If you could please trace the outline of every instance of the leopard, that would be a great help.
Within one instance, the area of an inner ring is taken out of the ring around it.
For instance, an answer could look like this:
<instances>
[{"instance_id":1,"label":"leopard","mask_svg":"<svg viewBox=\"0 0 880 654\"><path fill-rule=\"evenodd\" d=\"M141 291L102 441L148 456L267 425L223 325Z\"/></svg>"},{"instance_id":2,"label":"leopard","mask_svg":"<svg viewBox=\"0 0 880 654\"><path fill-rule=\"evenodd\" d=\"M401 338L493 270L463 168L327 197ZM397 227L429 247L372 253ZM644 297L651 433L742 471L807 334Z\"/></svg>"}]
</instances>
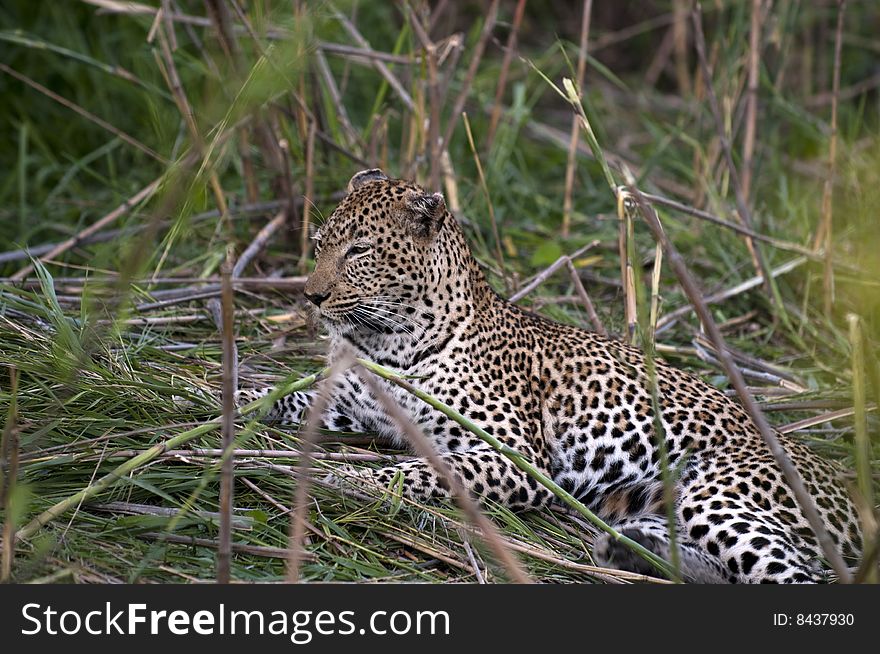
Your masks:
<instances>
[{"instance_id":1,"label":"leopard","mask_svg":"<svg viewBox=\"0 0 880 654\"><path fill-rule=\"evenodd\" d=\"M352 176L343 199L314 235L315 266L302 291L328 332L330 363L344 355L361 357L396 372L516 452L621 534L668 561L675 547L683 581L698 583L820 583L830 580L820 546L776 459L742 405L708 382L657 357L651 372L642 349L580 327L556 322L510 302L494 290L468 244L464 229L446 205L442 192L429 192L415 182L391 178L379 169L367 169ZM558 499L512 460L441 411L386 380L378 381L426 436L449 471L469 494L485 503L497 503L513 511L546 510ZM789 434L774 434L800 473L834 545L850 560L861 555L861 534L857 512L840 466ZM356 372L350 369L336 378L319 421L327 430L371 433L405 446L399 426ZM451 499L450 483L427 460L416 458L379 468L358 468L361 482L394 488L417 503ZM592 557L596 565L656 575L655 567L612 533L601 533L593 542ZM318 391L314 389L280 397L263 419L289 425L302 423ZM238 403L260 399L273 389L240 389Z\"/></svg>"}]
</instances>

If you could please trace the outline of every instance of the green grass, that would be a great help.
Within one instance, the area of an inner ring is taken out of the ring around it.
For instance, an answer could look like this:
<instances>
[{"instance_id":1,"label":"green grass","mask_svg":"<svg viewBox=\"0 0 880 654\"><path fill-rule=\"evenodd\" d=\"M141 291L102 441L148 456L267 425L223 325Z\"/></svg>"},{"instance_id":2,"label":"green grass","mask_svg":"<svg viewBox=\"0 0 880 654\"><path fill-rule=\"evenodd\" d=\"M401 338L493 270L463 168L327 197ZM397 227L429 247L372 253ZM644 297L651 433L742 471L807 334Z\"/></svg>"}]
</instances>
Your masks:
<instances>
[{"instance_id":1,"label":"green grass","mask_svg":"<svg viewBox=\"0 0 880 654\"><path fill-rule=\"evenodd\" d=\"M136 307L170 298L175 289L200 285L168 278L215 278L230 244L238 256L286 197L284 169L298 198L311 181L311 221L327 216L350 176L368 164L427 181L431 165L422 126L430 113L426 65L389 63L418 107L411 113L374 68L329 52L325 56L343 104L336 106L312 54L318 41L358 46L322 2L308 2L297 19L286 1L246 4L254 39L233 12L238 63L232 64L209 29L176 25L174 60L204 146L194 141L162 73L159 41L147 42L152 16L102 14L86 3L6 3L0 10L0 59L6 66L113 125L114 134L0 70L0 126L0 276L6 279L30 261L1 253L63 241L103 217L156 178L164 180L157 193L109 224L113 239L73 246L25 282L0 281L0 416L16 410L20 443L18 483L0 508L0 520L20 527L55 504L74 496L134 456L217 417L222 345L204 298L144 311ZM617 208L603 169L586 147L577 159L571 237L560 235L571 106L554 92L577 59L579 12L554 3L531 2L520 38L507 81L502 118L491 149L486 148L488 123L503 53L491 40L469 89L466 109L499 230L506 268L518 286L560 257L596 239L601 243L576 262L603 324L616 336L626 333L617 239ZM853 364L847 314L860 316L864 371L857 387L869 406L880 403L880 241L874 217L880 202L878 91L869 89L840 101L837 171L833 195L835 304L830 316L823 310L823 263L812 259L776 279L783 310L759 287L711 305L730 345L757 361L740 361L762 404L805 402L812 408L768 412L777 427L853 404ZM219 511L219 456L157 456L17 543L11 578L90 582L214 580L215 547L156 541L156 534L214 540L218 521L199 512ZM679 90L672 58L653 84L644 82L668 23L616 43L608 34L670 11L672 3L657 0L638 12L621 9L594 15L583 106L615 183L622 184L621 162L634 170L640 187L735 222L734 197L707 102ZM836 8L784 2L775 8L761 60L754 173L749 203L758 233L811 249L820 219L830 133L830 104L821 99L831 86ZM475 582L456 508L351 498L319 485L313 489L304 580ZM236 322L242 386L308 375L322 369L324 346L294 292L255 285L236 293ZM233 556L232 577L241 581L282 581L294 480L284 469L297 459L252 456L237 461L234 507L251 521L233 533L234 545L256 547ZM517 515L495 506L489 512L537 580L552 582L607 582L591 565L590 544L596 532L580 518L558 511ZM664 227L708 295L734 287L756 274L742 238L725 228L658 206ZM749 3L725 3L722 9L703 7L714 86L733 132L735 163L742 168L743 84L748 59ZM478 258L501 291L487 198L460 118L448 149L462 220ZM866 412L867 448L857 467L852 415L800 430L797 436L851 471L871 472L875 498L880 461L877 412ZM841 82L844 91L875 73L875 7L851 2L845 22ZM393 3L359 3L354 23L376 50L406 56L420 51L419 41ZM693 347L698 325L690 310L655 335L659 354L725 389L722 369ZM482 27L485 10L464 4L441 19L432 38L463 32L464 48L446 93L440 133L444 132ZM576 294L563 270L522 301L556 320L589 326L580 304L552 299ZM283 229L244 275L298 275L300 233ZM242 421L238 448L287 450L297 448L296 433ZM325 434L321 453L403 455L358 435ZM637 222L631 252L648 296L655 248L649 229ZM665 264L660 275L660 318L689 303ZM98 508L111 501L180 509L179 515L122 515ZM480 541L470 543L489 582L505 578ZM769 244L762 247L772 269L798 256ZM315 116L320 130L308 169L306 116ZM210 176L214 175L230 208L228 220L219 214ZM208 432L184 447L218 448L220 432ZM495 38L506 41L511 9L503 5ZM165 165L117 135L120 131L173 163ZM201 2L180 2L183 13L207 18ZM10 453L2 452L3 489L8 486ZM265 145L266 134L287 144L287 153ZM276 201L269 209L246 210L247 205ZM699 66L688 47L690 76ZM343 128L346 115L355 131L352 139ZM351 17L352 3L334 5ZM339 464L321 459L322 471Z\"/></svg>"}]
</instances>

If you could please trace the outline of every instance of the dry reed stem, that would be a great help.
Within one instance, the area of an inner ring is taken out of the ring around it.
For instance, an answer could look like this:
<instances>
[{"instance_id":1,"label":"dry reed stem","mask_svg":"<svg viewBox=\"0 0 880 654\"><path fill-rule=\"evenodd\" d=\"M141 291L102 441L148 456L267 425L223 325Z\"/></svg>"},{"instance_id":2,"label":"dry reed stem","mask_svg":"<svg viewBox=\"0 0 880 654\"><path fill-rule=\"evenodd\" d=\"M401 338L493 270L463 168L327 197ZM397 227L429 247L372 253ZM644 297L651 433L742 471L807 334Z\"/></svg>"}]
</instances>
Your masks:
<instances>
[{"instance_id":1,"label":"dry reed stem","mask_svg":"<svg viewBox=\"0 0 880 654\"><path fill-rule=\"evenodd\" d=\"M363 367L358 367L357 373L380 403L386 413L404 434L418 456L427 460L440 478L444 479L448 485L450 494L473 525L478 528L485 543L491 549L511 580L517 583L532 583L531 579L509 550L495 527L483 513L462 485L459 479L453 474L421 431L404 412L400 406L377 382L371 371L362 374Z\"/></svg>"},{"instance_id":2,"label":"dry reed stem","mask_svg":"<svg viewBox=\"0 0 880 654\"><path fill-rule=\"evenodd\" d=\"M342 462L378 462L403 460L407 455L375 454L352 453L346 452L312 452L311 457L315 460ZM301 450L242 449L237 448L231 451L235 459L283 458L299 458L303 455ZM218 448L190 448L166 451L157 458L170 459L215 459L223 456L225 451ZM137 454L136 450L124 449L109 453L104 459L109 459L122 457L129 458ZM80 458L87 459L95 455L88 453ZM29 461L45 460L39 457L31 457Z\"/></svg>"},{"instance_id":3,"label":"dry reed stem","mask_svg":"<svg viewBox=\"0 0 880 654\"><path fill-rule=\"evenodd\" d=\"M222 313L222 412L221 427L223 456L221 468L220 505L220 523L217 565L217 582L223 584L230 583L233 492L234 479L233 472L234 460L232 451L235 433L235 411L234 396L237 385L237 356L234 339L234 294L231 280L232 266L228 256L221 269Z\"/></svg>"},{"instance_id":4,"label":"dry reed stem","mask_svg":"<svg viewBox=\"0 0 880 654\"><path fill-rule=\"evenodd\" d=\"M607 332L596 311L593 303L583 284L573 263L570 258L565 262L576 292L587 312L589 318L596 332L603 336L607 336Z\"/></svg>"},{"instance_id":5,"label":"dry reed stem","mask_svg":"<svg viewBox=\"0 0 880 654\"><path fill-rule=\"evenodd\" d=\"M351 122L340 91L333 76L322 50L317 48L314 53L314 57L317 69L326 87L331 99L336 112L336 117L342 128L342 132L346 139L346 146L349 148L358 148L362 146L360 138L357 132L354 128Z\"/></svg>"},{"instance_id":6,"label":"dry reed stem","mask_svg":"<svg viewBox=\"0 0 880 654\"><path fill-rule=\"evenodd\" d=\"M486 584L486 582L472 548L468 542L463 539L463 549L464 549L469 562L471 565L478 584L482 585Z\"/></svg>"},{"instance_id":7,"label":"dry reed stem","mask_svg":"<svg viewBox=\"0 0 880 654\"><path fill-rule=\"evenodd\" d=\"M202 547L219 550L221 543L217 540L186 535L154 532L141 533L141 537L149 540L187 545L191 547ZM287 549L283 548L233 543L231 547L234 552L258 557L284 559L287 557ZM307 554L308 560L315 560L311 555Z\"/></svg>"},{"instance_id":8,"label":"dry reed stem","mask_svg":"<svg viewBox=\"0 0 880 654\"><path fill-rule=\"evenodd\" d=\"M3 541L0 553L0 584L10 579L15 552L16 537L12 503L18 476L20 448L17 409L18 383L18 370L14 367L9 367L10 387L10 402L0 444L0 504L3 508L5 519L2 532Z\"/></svg>"},{"instance_id":9,"label":"dry reed stem","mask_svg":"<svg viewBox=\"0 0 880 654\"><path fill-rule=\"evenodd\" d=\"M872 448L867 421L867 390L865 364L865 345L860 316L850 313L847 317L851 350L851 361L853 384L853 398L855 459L858 487L861 502L866 506L869 512L873 512L875 506L871 464Z\"/></svg>"},{"instance_id":10,"label":"dry reed stem","mask_svg":"<svg viewBox=\"0 0 880 654\"><path fill-rule=\"evenodd\" d=\"M493 253L504 280L505 286L509 292L510 289L510 280L507 271L503 253L500 233L496 219L493 205L479 156L475 144L469 121L466 113L462 113L462 117L466 132L467 139L474 159L478 174L481 189L488 207L495 248Z\"/></svg>"},{"instance_id":11,"label":"dry reed stem","mask_svg":"<svg viewBox=\"0 0 880 654\"><path fill-rule=\"evenodd\" d=\"M484 52L486 44L494 28L497 19L499 0L493 0L487 13L481 34L472 56L464 82L454 103L441 144L441 149L447 149L458 121L458 117L462 114L466 100Z\"/></svg>"},{"instance_id":12,"label":"dry reed stem","mask_svg":"<svg viewBox=\"0 0 880 654\"><path fill-rule=\"evenodd\" d=\"M211 17L211 21L221 46L239 81L245 78L244 72L245 66L233 24L226 4L217 0L205 0L206 8ZM276 183L290 203L293 197L293 191L289 181L289 166L284 167L284 153L280 150L279 140L268 120L254 112L253 116L256 123L256 128L262 136L258 144L265 162L276 169ZM236 0L229 0L230 7L232 6L263 60L267 62L291 85L290 81L274 62L266 51L246 15ZM291 223L295 219L295 210L289 208ZM298 102L298 106L302 106L296 93L291 93ZM258 61L254 69L262 63Z\"/></svg>"},{"instance_id":13,"label":"dry reed stem","mask_svg":"<svg viewBox=\"0 0 880 654\"><path fill-rule=\"evenodd\" d=\"M380 58L375 57L370 59L371 64L388 83L409 111L415 111L415 105L411 96L405 89L400 81L390 70ZM373 49L369 43L361 34L349 19L336 8L333 3L327 0L326 4L336 19L353 40L362 48L367 51L373 52Z\"/></svg>"},{"instance_id":14,"label":"dry reed stem","mask_svg":"<svg viewBox=\"0 0 880 654\"><path fill-rule=\"evenodd\" d=\"M414 33L421 43L426 52L426 57L428 80L428 95L429 115L426 132L423 136L426 147L430 167L429 178L430 191L440 191L441 167L441 152L440 133L441 107L440 83L438 75L438 59L437 46L433 43L415 11L406 3L405 8Z\"/></svg>"},{"instance_id":15,"label":"dry reed stem","mask_svg":"<svg viewBox=\"0 0 880 654\"><path fill-rule=\"evenodd\" d=\"M619 194L617 203L618 225L618 247L620 263L621 286L624 293L624 314L627 327L626 340L630 344L634 343L638 325L637 295L635 285L635 278L632 261L634 233L634 227L631 213L624 200L623 194Z\"/></svg>"},{"instance_id":16,"label":"dry reed stem","mask_svg":"<svg viewBox=\"0 0 880 654\"><path fill-rule=\"evenodd\" d=\"M283 138L277 141L277 146L281 156L282 165L278 176L276 180L286 201L285 204L285 210L287 218L287 224L290 229L295 229L298 227L297 204L295 200L296 196L292 174L292 164L290 154L290 147L288 141ZM275 132L271 127L267 125L266 129L269 136L274 138ZM303 112L296 114L302 116Z\"/></svg>"},{"instance_id":17,"label":"dry reed stem","mask_svg":"<svg viewBox=\"0 0 880 654\"><path fill-rule=\"evenodd\" d=\"M527 0L518 0L511 28L505 47L501 67L498 76L498 80L485 143L486 152L490 153L503 107L502 101L506 85L511 60L517 46L518 33L521 25Z\"/></svg>"},{"instance_id":18,"label":"dry reed stem","mask_svg":"<svg viewBox=\"0 0 880 654\"><path fill-rule=\"evenodd\" d=\"M762 285L764 279L760 276L754 276L732 287L704 297L704 301L708 304L715 304L736 296ZM657 328L662 329L681 317L691 313L691 305L685 305L665 315L659 319ZM798 257L779 266L771 271L771 275L775 278L792 270L806 263L807 257Z\"/></svg>"},{"instance_id":19,"label":"dry reed stem","mask_svg":"<svg viewBox=\"0 0 880 654\"><path fill-rule=\"evenodd\" d=\"M730 355L723 336L718 328L694 279L677 249L663 231L656 213L647 203L634 184L630 183L629 191L656 240L662 244L668 261L695 310L710 340L715 347L718 358L737 393L742 404L780 468L805 518L811 527L826 558L841 582L848 583L852 578L840 553L832 540L798 471L785 451L746 385L742 375Z\"/></svg>"},{"instance_id":20,"label":"dry reed stem","mask_svg":"<svg viewBox=\"0 0 880 654\"><path fill-rule=\"evenodd\" d=\"M833 181L836 175L837 166L838 110L840 90L840 75L844 17L846 8L846 0L838 0L838 9L835 39L832 91L832 109L831 116L828 172L823 187L822 210L822 219L813 248L818 249L820 242L824 248L823 285L823 299L825 315L831 318L834 301L833 246L832 215Z\"/></svg>"},{"instance_id":21,"label":"dry reed stem","mask_svg":"<svg viewBox=\"0 0 880 654\"><path fill-rule=\"evenodd\" d=\"M687 10L688 0L673 0L673 21L672 25L673 35L675 70L679 90L683 97L691 94L692 84L688 69L687 52Z\"/></svg>"},{"instance_id":22,"label":"dry reed stem","mask_svg":"<svg viewBox=\"0 0 880 654\"><path fill-rule=\"evenodd\" d=\"M699 2L694 5L691 15L694 27L695 45L705 83L705 89L709 104L715 123L717 134L735 196L737 211L740 220L746 228L753 230L753 224L750 211L743 193L743 188L733 159L731 146L724 120L713 85L712 71L706 55L706 44L702 26L701 8ZM750 237L746 237L746 244L756 270L763 278L765 289L772 296L772 284L767 264L761 251Z\"/></svg>"},{"instance_id":23,"label":"dry reed stem","mask_svg":"<svg viewBox=\"0 0 880 654\"><path fill-rule=\"evenodd\" d=\"M288 219L287 208L280 212L261 229L233 266L231 273L232 284L235 285L237 279L250 262L263 250L276 231L286 224ZM140 311L153 310L199 299L214 298L208 303L208 308L215 320L216 325L221 329L221 321L217 319L222 315L220 305L215 298L222 292L222 282L223 278L221 274L221 288L215 288L205 289L193 294L166 300L138 305L136 309Z\"/></svg>"},{"instance_id":24,"label":"dry reed stem","mask_svg":"<svg viewBox=\"0 0 880 654\"><path fill-rule=\"evenodd\" d=\"M577 147L580 134L579 126L580 120L576 111L572 115L565 179L561 236L566 239L570 233L571 216L573 207L573 192L576 164ZM581 99L586 65L587 45L590 26L592 6L592 0L584 0L583 6L575 84L579 98Z\"/></svg>"},{"instance_id":25,"label":"dry reed stem","mask_svg":"<svg viewBox=\"0 0 880 654\"><path fill-rule=\"evenodd\" d=\"M179 76L168 41L163 30L159 29L157 33L162 56L156 55L156 60L174 98L192 140L194 150L199 157L203 156L205 152L205 144L196 122L194 114ZM230 220L226 200L216 172L212 169L209 173L209 182L222 220L228 224Z\"/></svg>"},{"instance_id":26,"label":"dry reed stem","mask_svg":"<svg viewBox=\"0 0 880 654\"><path fill-rule=\"evenodd\" d=\"M237 260L232 271L232 277L235 281L250 263L266 246L275 233L286 223L286 212L283 211L279 213L262 228Z\"/></svg>"},{"instance_id":27,"label":"dry reed stem","mask_svg":"<svg viewBox=\"0 0 880 654\"><path fill-rule=\"evenodd\" d=\"M864 540L867 544L864 549L862 561L853 578L853 583L877 583L871 579L876 579L880 573L877 563L880 552L880 529L874 529L873 538L866 537Z\"/></svg>"},{"instance_id":28,"label":"dry reed stem","mask_svg":"<svg viewBox=\"0 0 880 654\"><path fill-rule=\"evenodd\" d=\"M777 249L796 252L815 260L820 260L821 256L811 249L798 244L771 237L733 222L727 221L708 212L662 196L642 191L642 196L651 203L666 206L686 214L726 228L755 240L765 242Z\"/></svg>"},{"instance_id":29,"label":"dry reed stem","mask_svg":"<svg viewBox=\"0 0 880 654\"><path fill-rule=\"evenodd\" d=\"M581 256L586 252L599 244L600 240L595 240L590 243L580 248L570 255L563 255L550 265L532 278L521 288L515 293L508 298L508 302L515 303L527 295L545 281L559 269Z\"/></svg>"},{"instance_id":30,"label":"dry reed stem","mask_svg":"<svg viewBox=\"0 0 880 654\"><path fill-rule=\"evenodd\" d=\"M300 248L299 272L304 275L308 268L308 256L310 249L310 236L309 232L314 193L314 161L316 124L309 121L308 134L306 141L306 155L305 196L301 221Z\"/></svg>"},{"instance_id":31,"label":"dry reed stem","mask_svg":"<svg viewBox=\"0 0 880 654\"><path fill-rule=\"evenodd\" d=\"M651 62L647 68L643 79L646 87L656 87L659 78L668 63L675 44L675 25L666 30L666 32L655 52Z\"/></svg>"},{"instance_id":32,"label":"dry reed stem","mask_svg":"<svg viewBox=\"0 0 880 654\"><path fill-rule=\"evenodd\" d=\"M278 130L274 129L269 118L260 116L255 111L256 130L260 136L259 145L265 162L275 169L276 176L273 183L277 193L287 198L289 219L292 225L296 220L296 209L293 204L295 195L290 174L289 154L283 151L282 141L277 134ZM293 90L293 82L280 67L276 65L270 54L263 46L257 34L237 0L228 0L232 6L261 57L253 69L267 61L280 77L284 79L290 94L297 106L296 120L301 132L302 140L306 139L306 124L310 121L314 122L315 118L301 98L304 94L303 83L301 77L299 93ZM211 21L219 38L221 45L239 80L244 77L244 64L234 28L225 4L216 0L206 0L206 6L211 14Z\"/></svg>"},{"instance_id":33,"label":"dry reed stem","mask_svg":"<svg viewBox=\"0 0 880 654\"><path fill-rule=\"evenodd\" d=\"M252 158L250 150L251 145L248 127L239 128L239 154L242 164L242 174L245 184L245 193L248 202L253 203L258 201L260 192L259 189L259 183L256 177Z\"/></svg>"},{"instance_id":34,"label":"dry reed stem","mask_svg":"<svg viewBox=\"0 0 880 654\"><path fill-rule=\"evenodd\" d=\"M49 242L37 246L22 248L0 252L0 264L15 261L46 255L60 244L56 242ZM103 242L127 235L141 232L147 229L148 225L138 224L125 228L112 230L102 233L93 233L88 236L78 239L76 245L84 245ZM233 216L237 218L248 218L255 214L277 209L280 203L276 201L248 203L234 209ZM220 215L219 211L213 210L194 215L189 219L194 222L215 218ZM159 227L167 227L171 221L164 220L159 222ZM1 277L0 282L9 282L14 281L11 277ZM22 279L21 283L28 284L39 283L35 280L26 280ZM93 281L101 277L96 275L89 278ZM200 278L193 278L193 282L198 282ZM145 280L141 283L151 283L151 280ZM82 282L82 278L78 278L79 282Z\"/></svg>"},{"instance_id":35,"label":"dry reed stem","mask_svg":"<svg viewBox=\"0 0 880 654\"><path fill-rule=\"evenodd\" d=\"M649 329L651 342L654 343L656 339L657 322L659 317L660 299L659 287L662 268L663 251L661 246L658 242L655 248L654 263L651 280L651 292L649 316Z\"/></svg>"},{"instance_id":36,"label":"dry reed stem","mask_svg":"<svg viewBox=\"0 0 880 654\"><path fill-rule=\"evenodd\" d=\"M355 62L363 65L372 67L371 60L377 60L392 63L399 65L413 65L413 58L417 61L421 59L422 55L418 52L405 55L397 55L390 53L375 50L371 48L361 48L348 45L322 41L317 41L316 46L320 51L345 57Z\"/></svg>"},{"instance_id":37,"label":"dry reed stem","mask_svg":"<svg viewBox=\"0 0 880 654\"><path fill-rule=\"evenodd\" d=\"M761 16L762 0L752 0L750 23L749 54L748 59L748 75L745 126L743 141L743 159L742 180L743 194L748 202L751 192L751 185L753 169L753 158L756 134L759 80L760 76L761 32Z\"/></svg>"},{"instance_id":38,"label":"dry reed stem","mask_svg":"<svg viewBox=\"0 0 880 654\"><path fill-rule=\"evenodd\" d=\"M875 411L876 407L862 405L861 414L856 407L845 408L819 415L803 419L777 428L777 431L784 434L793 433L805 429L836 420L852 416L856 416L854 421L857 425L860 420L863 421L866 413Z\"/></svg>"},{"instance_id":39,"label":"dry reed stem","mask_svg":"<svg viewBox=\"0 0 880 654\"><path fill-rule=\"evenodd\" d=\"M210 19L219 43L227 59L233 63L237 73L240 73L240 61L238 44L231 34L230 19L226 0L204 0L204 4Z\"/></svg>"},{"instance_id":40,"label":"dry reed stem","mask_svg":"<svg viewBox=\"0 0 880 654\"><path fill-rule=\"evenodd\" d=\"M311 404L305 426L299 436L301 446L301 457L295 469L297 483L292 506L293 511L289 526L289 538L287 564L287 583L296 583L300 582L300 567L305 554L303 543L307 523L306 512L309 499L309 491L312 480L311 475L306 472L310 467L322 417L326 409L338 378L342 374L351 366L354 360L348 353L343 353L332 365Z\"/></svg>"}]
</instances>

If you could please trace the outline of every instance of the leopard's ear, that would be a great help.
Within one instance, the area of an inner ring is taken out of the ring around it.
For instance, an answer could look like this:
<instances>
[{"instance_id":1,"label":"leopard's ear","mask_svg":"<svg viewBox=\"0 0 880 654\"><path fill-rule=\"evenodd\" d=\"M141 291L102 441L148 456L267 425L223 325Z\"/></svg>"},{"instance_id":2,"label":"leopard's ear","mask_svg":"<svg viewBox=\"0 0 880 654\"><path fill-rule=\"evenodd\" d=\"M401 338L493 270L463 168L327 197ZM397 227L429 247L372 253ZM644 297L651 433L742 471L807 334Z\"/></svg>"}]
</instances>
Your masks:
<instances>
[{"instance_id":1,"label":"leopard's ear","mask_svg":"<svg viewBox=\"0 0 880 654\"><path fill-rule=\"evenodd\" d=\"M358 172L351 178L348 184L347 191L349 194L356 189L366 183L374 181L384 181L389 179L381 169L375 168L373 169L369 169Z\"/></svg>"},{"instance_id":2,"label":"leopard's ear","mask_svg":"<svg viewBox=\"0 0 880 654\"><path fill-rule=\"evenodd\" d=\"M413 235L421 237L432 237L438 232L447 213L445 201L441 193L437 192L432 194L424 194L413 197L407 201L407 214L405 218L408 228Z\"/></svg>"}]
</instances>

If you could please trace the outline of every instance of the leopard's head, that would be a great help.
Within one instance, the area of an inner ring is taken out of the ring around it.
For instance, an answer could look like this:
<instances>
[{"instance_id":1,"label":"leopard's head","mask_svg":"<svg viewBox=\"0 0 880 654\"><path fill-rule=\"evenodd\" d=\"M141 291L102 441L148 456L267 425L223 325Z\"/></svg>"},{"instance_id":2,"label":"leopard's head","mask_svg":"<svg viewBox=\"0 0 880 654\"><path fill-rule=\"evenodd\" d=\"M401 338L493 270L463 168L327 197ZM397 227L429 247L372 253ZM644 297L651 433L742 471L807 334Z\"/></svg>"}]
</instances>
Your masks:
<instances>
[{"instance_id":1,"label":"leopard's head","mask_svg":"<svg viewBox=\"0 0 880 654\"><path fill-rule=\"evenodd\" d=\"M328 326L339 330L356 329L402 332L411 331L425 305L424 300L425 290L435 271L435 263L429 255L432 243L446 223L452 222L441 194L427 192L414 183L390 179L378 168L356 173L349 182L347 195L314 235L316 265L305 286L305 295L316 307Z\"/></svg>"}]
</instances>

